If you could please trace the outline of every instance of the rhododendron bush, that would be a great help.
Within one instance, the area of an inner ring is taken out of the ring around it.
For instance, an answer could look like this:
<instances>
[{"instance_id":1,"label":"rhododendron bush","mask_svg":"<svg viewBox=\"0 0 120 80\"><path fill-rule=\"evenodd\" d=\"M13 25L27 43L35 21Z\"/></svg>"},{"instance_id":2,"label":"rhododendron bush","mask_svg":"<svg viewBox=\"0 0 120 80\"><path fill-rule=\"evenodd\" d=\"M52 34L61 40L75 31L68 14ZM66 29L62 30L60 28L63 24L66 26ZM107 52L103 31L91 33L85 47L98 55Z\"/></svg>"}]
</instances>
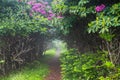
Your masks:
<instances>
[{"instance_id":1,"label":"rhododendron bush","mask_svg":"<svg viewBox=\"0 0 120 80\"><path fill-rule=\"evenodd\" d=\"M68 57L67 55L65 59L63 56L63 61L68 59L68 63L70 61L74 61L70 63L73 65L67 65L63 66L62 65L63 71L63 76L65 76L66 77L62 80L67 80L71 79L75 77L75 80L79 79L88 80L97 80L95 79L102 80L119 80L119 68L118 67L120 64L120 41L120 0L75 0L70 0L62 1L64 0L59 0L60 4L55 8L57 12L57 10L61 10L64 14L65 18L63 21L63 22L67 22L62 26L62 30L66 30L67 27L70 32L69 32L66 40L70 47L73 48L77 48L80 52L84 53L81 51L87 51L92 52L90 51L96 52L93 54L97 55L97 50L104 51L108 52L107 57L110 62L111 63L105 63L108 65L114 65L118 70L115 71L117 73L114 73L114 70L112 71L108 71L108 76L106 72L101 73L98 73L93 74L93 75L97 77L94 79L90 79L94 77L90 75L95 72L95 68L99 69L95 65L100 65L102 70L105 70L100 60L100 63L96 64L95 62L93 66L85 70L87 70L91 72L83 71L83 74L80 75L78 74L82 72L78 71L84 68L80 68L81 66L81 64L77 63L77 61L75 61L76 57ZM82 66L87 65L89 65L84 67L86 67L90 66L90 65L89 61L95 61L91 59L90 60L86 62L88 63L83 63L83 65ZM98 78L97 74L99 75L99 74L102 76ZM76 67L75 65L80 66L80 67ZM87 45L87 49L85 50L84 50L86 47ZM68 70L68 66L72 68L70 68ZM65 62L64 64L64 61L63 64L63 65L67 63ZM81 77L82 76L88 76L86 77ZM68 54L69 53L66 53L70 56L72 56ZM80 53L79 56L82 56ZM82 61L80 60L78 61L80 62ZM59 5L62 5L62 7L60 6ZM70 69L74 68L73 69L73 70ZM63 1L64 3L61 2ZM67 40L69 39L70 41ZM74 51L73 54L75 53ZM57 0L53 0L55 1Z\"/></svg>"},{"instance_id":2,"label":"rhododendron bush","mask_svg":"<svg viewBox=\"0 0 120 80\"><path fill-rule=\"evenodd\" d=\"M69 1L69 0L64 1L62 0L57 1L59 2L58 6L55 7L56 10L62 10L65 16L65 20L64 18L63 22L66 22L67 25L62 25L64 26L63 30L65 30L66 26L69 30L71 24L71 26L76 25L73 23L77 23L78 21L78 25L81 22L80 19L86 20L84 21L86 22L81 24L86 24L88 33L100 34L96 36L98 36L102 39L104 43L100 49L107 50L109 53L110 60L115 64L120 64L120 61L117 59L119 59L117 55L119 55L120 54L119 49L117 49L115 50L116 47L120 47L116 45L119 44L119 33L120 19L120 4L119 0L117 1L111 0L107 1L101 0L100 1L94 0L79 0L75 1L73 0ZM116 54L117 58L114 56L114 52ZM109 47L111 46L115 47L113 48ZM118 43L115 44L114 42L118 42ZM60 5L63 7L58 7ZM55 3L56 0L54 0ZM104 49L103 47L104 44ZM106 49L105 47L106 45ZM111 42L113 43L110 43Z\"/></svg>"},{"instance_id":3,"label":"rhododendron bush","mask_svg":"<svg viewBox=\"0 0 120 80\"><path fill-rule=\"evenodd\" d=\"M41 16L43 16L49 20L52 20L54 18L59 18L57 19L63 18L62 15L61 15L58 13L53 12L53 10L51 6L49 6L51 5L47 3L49 2L40 1L38 2L34 0L31 0L26 3L31 7L30 13L29 13L32 18L33 14L35 14L36 12L37 16L43 15Z\"/></svg>"},{"instance_id":4,"label":"rhododendron bush","mask_svg":"<svg viewBox=\"0 0 120 80\"><path fill-rule=\"evenodd\" d=\"M27 0L29 1L23 0L19 0L15 1L17 0L5 1L7 2L5 6L3 3L6 2L2 0L3 4L2 2L4 8L3 9L1 5L1 12L2 12L0 16L1 16L1 23L0 25L2 26L1 28L1 32L0 30L1 34L0 35L5 34L5 35L8 34L14 35L20 33L19 35L23 35L21 34L24 33L23 36L25 33L25 35L29 34L33 32L39 32L43 33L48 32L46 31L50 29L49 28L56 26L58 25L54 22L57 22L62 19L63 19L63 16L59 13L55 13L52 8L49 3L41 0L40 1L34 0ZM5 30L6 28L7 26L7 30ZM47 27L50 26L51 26L51 27ZM7 5L8 3L8 7ZM9 15L9 19L8 17ZM7 13L4 13L5 12ZM14 25L11 25L12 24ZM10 31L7 31L8 30ZM2 32L3 31L5 32ZM8 33L9 32L11 33Z\"/></svg>"},{"instance_id":5,"label":"rhododendron bush","mask_svg":"<svg viewBox=\"0 0 120 80\"><path fill-rule=\"evenodd\" d=\"M57 25L58 24L54 22L63 19L63 16L58 13L55 13L52 9L48 2L45 2L41 0L40 1L34 0L0 0L0 52L0 74L5 74L10 70L19 68L26 63L32 61L41 57L44 50L45 50L44 45L45 47L45 42L49 40L49 36L54 30Z\"/></svg>"},{"instance_id":6,"label":"rhododendron bush","mask_svg":"<svg viewBox=\"0 0 120 80\"><path fill-rule=\"evenodd\" d=\"M55 13L52 12L51 8L48 4L48 2L37 2L34 0L33 2L32 0L26 3L31 6L30 15L31 17L32 15L32 14L36 13L40 13L37 15L41 15L40 14L47 18L48 20L52 20L53 17L55 17Z\"/></svg>"}]
</instances>

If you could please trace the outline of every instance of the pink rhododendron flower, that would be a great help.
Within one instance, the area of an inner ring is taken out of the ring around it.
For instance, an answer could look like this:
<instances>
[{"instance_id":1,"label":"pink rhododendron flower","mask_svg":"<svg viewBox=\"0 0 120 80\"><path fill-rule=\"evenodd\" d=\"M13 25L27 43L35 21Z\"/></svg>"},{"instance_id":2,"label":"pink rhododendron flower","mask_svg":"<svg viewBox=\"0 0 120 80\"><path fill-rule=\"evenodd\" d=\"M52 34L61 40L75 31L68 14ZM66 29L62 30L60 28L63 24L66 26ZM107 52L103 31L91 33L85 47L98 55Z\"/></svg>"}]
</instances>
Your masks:
<instances>
[{"instance_id":1,"label":"pink rhododendron flower","mask_svg":"<svg viewBox=\"0 0 120 80\"><path fill-rule=\"evenodd\" d=\"M41 14L41 9L39 8L35 8L34 11L36 12L40 12Z\"/></svg>"},{"instance_id":2,"label":"pink rhododendron flower","mask_svg":"<svg viewBox=\"0 0 120 80\"><path fill-rule=\"evenodd\" d=\"M41 10L40 13L44 15L46 14L46 11L45 10Z\"/></svg>"},{"instance_id":3,"label":"pink rhododendron flower","mask_svg":"<svg viewBox=\"0 0 120 80\"><path fill-rule=\"evenodd\" d=\"M34 11L38 11L38 7L37 6L33 6L32 9Z\"/></svg>"},{"instance_id":4,"label":"pink rhododendron flower","mask_svg":"<svg viewBox=\"0 0 120 80\"><path fill-rule=\"evenodd\" d=\"M52 17L56 16L54 15L56 14L51 13L47 16Z\"/></svg>"},{"instance_id":5,"label":"pink rhododendron flower","mask_svg":"<svg viewBox=\"0 0 120 80\"><path fill-rule=\"evenodd\" d=\"M96 6L95 10L97 11L95 12L100 12L104 10L105 9L105 5L103 4L99 5L101 6Z\"/></svg>"},{"instance_id":6,"label":"pink rhododendron flower","mask_svg":"<svg viewBox=\"0 0 120 80\"><path fill-rule=\"evenodd\" d=\"M29 15L32 17L33 15L31 11Z\"/></svg>"},{"instance_id":7,"label":"pink rhododendron flower","mask_svg":"<svg viewBox=\"0 0 120 80\"><path fill-rule=\"evenodd\" d=\"M51 8L48 4L48 2L46 2L42 1L38 2L35 0L30 0L30 1L26 3L29 5L31 5L31 12L28 14L31 16L33 16L33 13L37 13L43 14L41 15L45 17L49 20L52 20L55 16L56 18L56 14L54 13L53 12ZM62 18L62 16L58 16L58 18ZM40 14L36 14L38 15Z\"/></svg>"},{"instance_id":8,"label":"pink rhododendron flower","mask_svg":"<svg viewBox=\"0 0 120 80\"><path fill-rule=\"evenodd\" d=\"M48 20L52 20L52 17L48 17L47 16Z\"/></svg>"},{"instance_id":9,"label":"pink rhododendron flower","mask_svg":"<svg viewBox=\"0 0 120 80\"><path fill-rule=\"evenodd\" d=\"M18 0L18 2L21 2L23 0Z\"/></svg>"},{"instance_id":10,"label":"pink rhododendron flower","mask_svg":"<svg viewBox=\"0 0 120 80\"><path fill-rule=\"evenodd\" d=\"M53 13L50 9L48 12L49 13Z\"/></svg>"},{"instance_id":11,"label":"pink rhododendron flower","mask_svg":"<svg viewBox=\"0 0 120 80\"><path fill-rule=\"evenodd\" d=\"M36 7L41 7L43 5L40 3L36 3L32 5Z\"/></svg>"},{"instance_id":12,"label":"pink rhododendron flower","mask_svg":"<svg viewBox=\"0 0 120 80\"><path fill-rule=\"evenodd\" d=\"M45 5L48 5L48 2L44 2Z\"/></svg>"},{"instance_id":13,"label":"pink rhododendron flower","mask_svg":"<svg viewBox=\"0 0 120 80\"><path fill-rule=\"evenodd\" d=\"M34 1L30 0L32 1L27 2L27 4L32 5L37 1L32 0Z\"/></svg>"},{"instance_id":14,"label":"pink rhododendron flower","mask_svg":"<svg viewBox=\"0 0 120 80\"><path fill-rule=\"evenodd\" d=\"M59 19L63 18L63 16L57 16L58 20Z\"/></svg>"}]
</instances>

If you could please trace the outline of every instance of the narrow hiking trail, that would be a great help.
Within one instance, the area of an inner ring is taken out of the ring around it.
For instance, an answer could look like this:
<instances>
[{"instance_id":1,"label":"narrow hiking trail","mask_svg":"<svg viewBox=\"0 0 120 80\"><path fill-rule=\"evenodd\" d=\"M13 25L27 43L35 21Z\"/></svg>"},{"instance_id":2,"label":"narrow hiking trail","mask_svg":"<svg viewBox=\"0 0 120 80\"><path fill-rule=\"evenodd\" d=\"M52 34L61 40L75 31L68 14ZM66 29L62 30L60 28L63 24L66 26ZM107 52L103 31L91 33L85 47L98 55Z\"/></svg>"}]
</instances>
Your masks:
<instances>
[{"instance_id":1,"label":"narrow hiking trail","mask_svg":"<svg viewBox=\"0 0 120 80\"><path fill-rule=\"evenodd\" d=\"M61 72L60 74L61 71L59 58L60 54L60 50L58 49L56 52L55 56L52 58L50 58L52 59L48 61L48 65L49 65L50 72L46 78L44 79L47 80L61 80Z\"/></svg>"}]
</instances>

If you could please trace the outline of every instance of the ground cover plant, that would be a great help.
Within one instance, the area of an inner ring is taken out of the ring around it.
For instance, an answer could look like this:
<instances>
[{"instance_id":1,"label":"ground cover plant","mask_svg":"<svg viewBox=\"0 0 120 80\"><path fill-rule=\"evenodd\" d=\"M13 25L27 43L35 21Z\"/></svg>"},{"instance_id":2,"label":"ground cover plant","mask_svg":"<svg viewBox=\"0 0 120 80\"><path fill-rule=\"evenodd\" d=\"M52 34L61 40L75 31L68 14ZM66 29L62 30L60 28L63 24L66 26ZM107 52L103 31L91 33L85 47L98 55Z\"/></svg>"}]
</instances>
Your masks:
<instances>
[{"instance_id":1,"label":"ground cover plant","mask_svg":"<svg viewBox=\"0 0 120 80\"><path fill-rule=\"evenodd\" d=\"M48 74L49 72L48 65L40 61L35 61L33 62L30 64L29 64L21 69L16 71L12 71L8 76L4 76L2 77L1 75L0 80L44 80L44 79Z\"/></svg>"},{"instance_id":2,"label":"ground cover plant","mask_svg":"<svg viewBox=\"0 0 120 80\"><path fill-rule=\"evenodd\" d=\"M71 49L69 50L62 54L64 55L61 56L61 60L62 64L61 65L62 69L61 67L62 71L62 80L119 80L120 78L120 68L119 66L115 67L115 65L111 62L109 61L108 54L107 52L90 53L85 53L83 54L78 52L74 49Z\"/></svg>"}]
</instances>

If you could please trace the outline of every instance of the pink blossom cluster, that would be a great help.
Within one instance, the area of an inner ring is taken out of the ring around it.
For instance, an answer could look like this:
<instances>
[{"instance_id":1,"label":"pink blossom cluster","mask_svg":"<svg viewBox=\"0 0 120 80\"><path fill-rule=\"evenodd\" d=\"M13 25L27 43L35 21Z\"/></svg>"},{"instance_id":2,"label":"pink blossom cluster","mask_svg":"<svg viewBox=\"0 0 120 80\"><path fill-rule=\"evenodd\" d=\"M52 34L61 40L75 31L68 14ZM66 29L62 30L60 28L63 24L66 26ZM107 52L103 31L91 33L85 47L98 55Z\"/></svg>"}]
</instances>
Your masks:
<instances>
[{"instance_id":1,"label":"pink blossom cluster","mask_svg":"<svg viewBox=\"0 0 120 80\"><path fill-rule=\"evenodd\" d=\"M105 5L104 4L100 4L102 5L96 6L95 10L97 11L95 12L100 12L104 10L105 9Z\"/></svg>"},{"instance_id":2,"label":"pink blossom cluster","mask_svg":"<svg viewBox=\"0 0 120 80\"><path fill-rule=\"evenodd\" d=\"M32 1L27 2L27 4L32 5L37 2L34 0L30 0Z\"/></svg>"},{"instance_id":3,"label":"pink blossom cluster","mask_svg":"<svg viewBox=\"0 0 120 80\"><path fill-rule=\"evenodd\" d=\"M18 0L18 2L21 2L23 0Z\"/></svg>"},{"instance_id":4,"label":"pink blossom cluster","mask_svg":"<svg viewBox=\"0 0 120 80\"><path fill-rule=\"evenodd\" d=\"M32 0L26 3L31 6L31 10L30 15L31 17L33 12L37 12L43 15L49 19L47 20L51 20L55 17L59 18L63 18L63 17L59 15L60 16L56 16L55 12L54 14L53 11L52 12L51 8L48 4L48 2L36 2L36 0Z\"/></svg>"}]
</instances>

